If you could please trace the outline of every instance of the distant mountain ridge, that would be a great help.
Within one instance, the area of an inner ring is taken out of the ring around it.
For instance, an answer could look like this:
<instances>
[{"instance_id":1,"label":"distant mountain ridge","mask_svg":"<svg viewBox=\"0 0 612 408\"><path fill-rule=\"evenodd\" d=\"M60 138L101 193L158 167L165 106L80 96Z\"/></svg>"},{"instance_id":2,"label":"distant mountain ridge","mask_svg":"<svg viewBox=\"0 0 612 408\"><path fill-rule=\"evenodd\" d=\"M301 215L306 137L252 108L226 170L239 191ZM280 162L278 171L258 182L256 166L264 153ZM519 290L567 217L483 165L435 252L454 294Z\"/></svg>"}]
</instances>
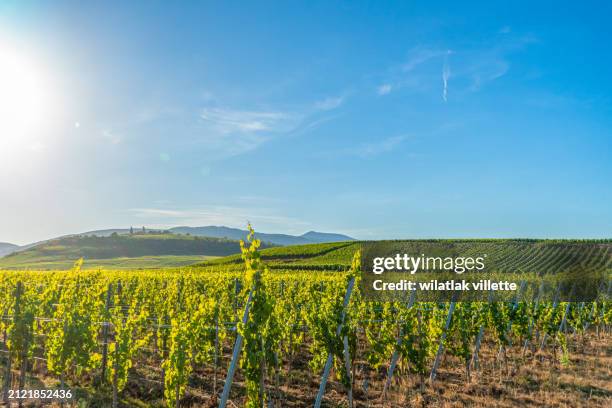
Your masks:
<instances>
[{"instance_id":1,"label":"distant mountain ridge","mask_svg":"<svg viewBox=\"0 0 612 408\"><path fill-rule=\"evenodd\" d=\"M310 231L302 235L298 236L286 234L280 234L256 232L255 236L262 241L282 246L295 245L349 241L354 241L355 239L346 235L334 233L327 233ZM232 228L223 226L215 226L193 227L182 226L168 229L168 231L175 233L207 237L224 238L236 240L245 239L249 231L236 228Z\"/></svg>"},{"instance_id":2,"label":"distant mountain ridge","mask_svg":"<svg viewBox=\"0 0 612 408\"><path fill-rule=\"evenodd\" d=\"M344 241L354 241L355 239L346 235L342 234L334 233L327 233L314 231L310 231L300 236L310 241L317 243L339 242Z\"/></svg>"},{"instance_id":3,"label":"distant mountain ridge","mask_svg":"<svg viewBox=\"0 0 612 408\"><path fill-rule=\"evenodd\" d=\"M1 242L0 243L0 257L2 257L11 253L21 248L17 245L9 243Z\"/></svg>"}]
</instances>

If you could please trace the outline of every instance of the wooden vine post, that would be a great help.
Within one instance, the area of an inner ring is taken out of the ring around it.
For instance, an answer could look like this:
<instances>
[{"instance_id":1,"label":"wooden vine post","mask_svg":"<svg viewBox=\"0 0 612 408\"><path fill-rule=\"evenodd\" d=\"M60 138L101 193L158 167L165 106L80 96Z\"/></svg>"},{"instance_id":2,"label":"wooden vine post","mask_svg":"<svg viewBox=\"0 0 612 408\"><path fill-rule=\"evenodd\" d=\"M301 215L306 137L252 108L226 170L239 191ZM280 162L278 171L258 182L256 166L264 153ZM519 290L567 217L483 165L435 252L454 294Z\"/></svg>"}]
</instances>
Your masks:
<instances>
[{"instance_id":1,"label":"wooden vine post","mask_svg":"<svg viewBox=\"0 0 612 408\"><path fill-rule=\"evenodd\" d=\"M525 280L521 281L519 290L516 296L514 297L512 305L512 313L514 313L518 307L520 297L522 294L526 284ZM510 332L512 328L512 320L510 320L507 324L507 326L504 333L504 336L507 336ZM497 355L501 356L502 352L503 352L504 346L502 345L499 350L499 354ZM512 345L511 339L509 337L508 340L508 346Z\"/></svg>"},{"instance_id":2,"label":"wooden vine post","mask_svg":"<svg viewBox=\"0 0 612 408\"><path fill-rule=\"evenodd\" d=\"M107 315L103 323L102 334L103 345L102 354L102 367L100 381L101 385L105 381L106 369L108 357L108 343L109 329L110 323L108 318L108 314L111 306L112 294L112 283L109 283L107 289L105 305L105 311Z\"/></svg>"},{"instance_id":3,"label":"wooden vine post","mask_svg":"<svg viewBox=\"0 0 612 408\"><path fill-rule=\"evenodd\" d=\"M440 339L438 348L432 369L430 375L430 380L432 384L435 379L440 362L442 356L444 351L444 343L449 328L452 320L452 316L456 305L456 292L455 292L452 299L450 304L446 321L445 326Z\"/></svg>"},{"instance_id":4,"label":"wooden vine post","mask_svg":"<svg viewBox=\"0 0 612 408\"><path fill-rule=\"evenodd\" d=\"M215 330L214 353L214 365L213 388L213 394L216 395L217 385L217 374L219 355L219 308L218 304L215 308Z\"/></svg>"},{"instance_id":5,"label":"wooden vine post","mask_svg":"<svg viewBox=\"0 0 612 408\"><path fill-rule=\"evenodd\" d=\"M383 390L382 397L383 401L386 397L389 388L391 384L391 382L397 363L399 359L399 349L402 344L403 332L403 328L400 328L397 340L395 349L393 353L392 357L387 373L387 378ZM409 310L414 304L416 296L416 289L411 292L411 295L407 306Z\"/></svg>"},{"instance_id":6,"label":"wooden vine post","mask_svg":"<svg viewBox=\"0 0 612 408\"><path fill-rule=\"evenodd\" d=\"M16 322L21 320L20 324L23 329L22 334L24 335L23 342L20 346L21 350L20 360L21 360L19 380L18 385L18 389L22 391L25 387L25 383L27 370L27 358L30 339L30 328L23 327L26 324L21 306L21 297L24 291L22 282L21 281L17 283L16 290L16 298L14 316ZM19 398L18 407L22 408L24 400Z\"/></svg>"},{"instance_id":7,"label":"wooden vine post","mask_svg":"<svg viewBox=\"0 0 612 408\"><path fill-rule=\"evenodd\" d=\"M525 340L522 353L523 355L524 356L529 345L529 341L533 332L534 323L534 318L535 317L531 316L528 328L528 333ZM542 282L539 287L538 294L536 298L534 307L534 311L538 309L540 300L544 287L544 282Z\"/></svg>"},{"instance_id":8,"label":"wooden vine post","mask_svg":"<svg viewBox=\"0 0 612 408\"><path fill-rule=\"evenodd\" d=\"M11 350L8 350L7 359L7 364L5 373L3 395L3 400L7 407L9 405L9 391L11 387L12 381L12 355ZM15 304L13 314L13 321L15 325L17 322L18 316L20 308L21 295L22 291L22 282L18 282L15 289Z\"/></svg>"},{"instance_id":9,"label":"wooden vine post","mask_svg":"<svg viewBox=\"0 0 612 408\"><path fill-rule=\"evenodd\" d=\"M555 311L557 307L559 302L559 298L561 287L561 285L559 284L556 291L552 307L553 312ZM543 350L546 344L547 337L547 333L543 333L542 340L539 349L541 351Z\"/></svg>"},{"instance_id":10,"label":"wooden vine post","mask_svg":"<svg viewBox=\"0 0 612 408\"><path fill-rule=\"evenodd\" d=\"M238 363L241 349L242 348L243 338L241 334L237 333L236 341L234 345L232 358L225 381L223 390L220 401L219 408L225 408L227 404L235 371ZM243 325L247 323L248 317L253 295L253 291L251 289L246 303L242 320Z\"/></svg>"},{"instance_id":11,"label":"wooden vine post","mask_svg":"<svg viewBox=\"0 0 612 408\"><path fill-rule=\"evenodd\" d=\"M315 401L314 408L320 408L325 391L326 385L330 372L333 362L333 354L329 353L324 367L324 371L321 380L319 388ZM346 311L348 306L355 282L355 277L351 277L349 281L347 289L344 300L342 314L341 319L336 331L336 336L340 336L345 319L346 315Z\"/></svg>"},{"instance_id":12,"label":"wooden vine post","mask_svg":"<svg viewBox=\"0 0 612 408\"><path fill-rule=\"evenodd\" d=\"M479 368L479 351L484 335L485 325L484 321L481 325L475 342L474 351L471 361L472 366L477 369ZM489 293L487 305L491 303L493 299L493 292L491 289ZM470 369L470 367L467 368Z\"/></svg>"}]
</instances>

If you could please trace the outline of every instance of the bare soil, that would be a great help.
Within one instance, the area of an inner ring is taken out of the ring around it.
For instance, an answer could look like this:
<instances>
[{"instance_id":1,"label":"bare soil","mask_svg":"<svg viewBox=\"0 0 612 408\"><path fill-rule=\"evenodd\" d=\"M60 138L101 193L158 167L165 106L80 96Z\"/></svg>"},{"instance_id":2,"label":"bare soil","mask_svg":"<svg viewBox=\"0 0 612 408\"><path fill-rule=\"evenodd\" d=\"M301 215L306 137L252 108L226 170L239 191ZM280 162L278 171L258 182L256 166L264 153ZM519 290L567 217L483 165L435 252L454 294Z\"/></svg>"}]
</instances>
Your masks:
<instances>
[{"instance_id":1,"label":"bare soil","mask_svg":"<svg viewBox=\"0 0 612 408\"><path fill-rule=\"evenodd\" d=\"M434 383L426 380L422 388L418 376L410 372L405 362L400 361L386 398L381 397L388 367L383 367L378 371L369 370L358 354L354 364L355 376L353 390L355 408L410 407L488 407L612 407L612 337L609 333L600 337L591 332L583 338L575 337L570 343L570 360L563 365L560 361L560 352L550 345L542 353L529 351L522 355L522 344L510 348L507 353L507 366L500 360L498 347L489 341L482 344L479 368L472 371L471 381L467 382L464 365L459 359L445 354ZM273 374L266 384L267 394L272 397L273 407L312 407L320 382L320 373L314 373L308 366L309 353L306 346L294 358L290 371L287 363L279 369L278 388ZM159 365L152 359L140 361L132 371L128 385L121 395L121 407L163 407ZM219 403L215 396L221 393L226 370L218 369L215 386L213 366L196 369L192 376L185 396L181 401L180 407L216 407ZM111 388L94 391L89 385L93 378L73 379L73 389L82 402L64 404L65 408L72 406L87 407L111 407ZM322 406L327 407L348 407L347 390L336 379L332 369ZM39 388L57 386L57 378L46 374L43 365L37 364L28 380L28 387ZM245 403L245 383L238 369L232 386L229 407L242 407ZM59 403L43 403L30 401L23 407L60 407ZM227 367L231 345L227 345L220 367Z\"/></svg>"}]
</instances>

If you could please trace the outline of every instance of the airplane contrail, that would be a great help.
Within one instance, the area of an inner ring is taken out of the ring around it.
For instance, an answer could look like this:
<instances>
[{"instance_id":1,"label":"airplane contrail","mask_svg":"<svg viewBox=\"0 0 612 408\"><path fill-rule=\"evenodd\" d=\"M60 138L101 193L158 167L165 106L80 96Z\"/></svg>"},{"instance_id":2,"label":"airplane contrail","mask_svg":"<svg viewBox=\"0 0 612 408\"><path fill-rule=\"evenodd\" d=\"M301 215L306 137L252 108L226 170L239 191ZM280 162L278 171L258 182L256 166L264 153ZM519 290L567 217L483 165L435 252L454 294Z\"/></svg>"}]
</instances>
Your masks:
<instances>
[{"instance_id":1,"label":"airplane contrail","mask_svg":"<svg viewBox=\"0 0 612 408\"><path fill-rule=\"evenodd\" d=\"M446 55L444 61L442 73L443 87L443 95L442 95L444 102L447 102L448 98L448 81L450 77L450 68L448 62L448 55L450 55L451 51L449 50Z\"/></svg>"}]
</instances>

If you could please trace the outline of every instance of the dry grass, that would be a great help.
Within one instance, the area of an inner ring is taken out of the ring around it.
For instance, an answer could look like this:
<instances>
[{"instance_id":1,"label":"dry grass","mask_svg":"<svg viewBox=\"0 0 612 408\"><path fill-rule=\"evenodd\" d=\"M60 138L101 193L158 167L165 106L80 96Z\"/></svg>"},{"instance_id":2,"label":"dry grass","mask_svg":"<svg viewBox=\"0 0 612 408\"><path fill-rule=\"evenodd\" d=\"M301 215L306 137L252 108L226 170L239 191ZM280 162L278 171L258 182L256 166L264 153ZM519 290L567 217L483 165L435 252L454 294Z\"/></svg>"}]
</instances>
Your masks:
<instances>
[{"instance_id":1,"label":"dry grass","mask_svg":"<svg viewBox=\"0 0 612 408\"><path fill-rule=\"evenodd\" d=\"M482 350L481 367L473 374L471 383L466 383L465 373L459 360L447 356L433 384L428 383L425 387L424 392L420 391L419 382L412 376L406 373L401 374L395 383L387 401L383 403L378 397L383 384L377 384L377 390L370 390L369 396L373 402L358 401L357 406L366 407L438 407L442 408L463 407L612 407L612 344L610 337L598 338L594 335L588 337L582 345L573 344L569 365L564 366L554 359L550 349L542 353L532 354L529 350L523 358L521 347L516 347L508 353L508 373L506 374L504 365L498 359L498 348L488 342Z\"/></svg>"},{"instance_id":2,"label":"dry grass","mask_svg":"<svg viewBox=\"0 0 612 408\"><path fill-rule=\"evenodd\" d=\"M366 364L357 358L355 369L354 399L356 408L411 407L438 407L442 408L467 407L612 407L612 336L608 335L599 338L593 332L582 341L578 338L572 340L569 364L563 365L554 357L550 346L542 353L533 353L529 350L524 357L520 346L512 347L508 353L508 374L504 366L498 359L498 348L493 344L485 342L481 350L480 368L472 373L472 381L466 384L463 366L456 358L446 355L442 362L436 380L432 385L428 380L422 392L417 378L399 365L386 401L381 398L385 378L386 366L377 372L365 370ZM319 385L320 373L312 373L307 364L308 353L305 347L288 374L284 366L280 380L280 397L275 400L275 407L312 407ZM214 407L218 405L213 390L213 370L209 367L198 369L193 377L187 394L181 402L181 407ZM122 407L162 407L161 388L157 383L132 380L122 395ZM333 379L333 372L326 390L323 407L348 407L347 394L343 386ZM81 388L76 391L88 401L84 407L110 407L110 390L88 394L87 388ZM232 387L230 408L244 406L245 385L239 369ZM57 381L38 372L38 384L52 386ZM225 373L223 369L218 371L217 394L221 390ZM277 395L273 382L267 384L269 394ZM31 403L24 406L38 407L43 405ZM227 364L228 348L222 367ZM140 376L147 376L147 372L139 372Z\"/></svg>"}]
</instances>

